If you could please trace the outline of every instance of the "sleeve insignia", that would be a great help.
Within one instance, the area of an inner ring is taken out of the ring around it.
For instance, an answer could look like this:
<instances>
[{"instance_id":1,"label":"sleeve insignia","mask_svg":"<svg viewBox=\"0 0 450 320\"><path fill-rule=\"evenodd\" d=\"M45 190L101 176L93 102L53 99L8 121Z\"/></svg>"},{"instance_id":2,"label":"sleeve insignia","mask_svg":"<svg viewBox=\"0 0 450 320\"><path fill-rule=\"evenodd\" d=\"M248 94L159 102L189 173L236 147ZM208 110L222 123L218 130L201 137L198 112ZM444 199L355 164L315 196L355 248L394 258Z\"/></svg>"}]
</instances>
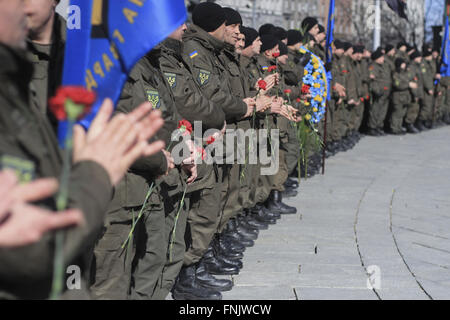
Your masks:
<instances>
[{"instance_id":1,"label":"sleeve insignia","mask_svg":"<svg viewBox=\"0 0 450 320\"><path fill-rule=\"evenodd\" d=\"M189 55L191 59L196 58L194 57L198 56L198 53L199 52L195 51L193 52Z\"/></svg>"},{"instance_id":2,"label":"sleeve insignia","mask_svg":"<svg viewBox=\"0 0 450 320\"><path fill-rule=\"evenodd\" d=\"M147 90L147 97L148 101L152 103L153 109L159 109L161 105L160 97L158 92L156 91L151 90Z\"/></svg>"},{"instance_id":3,"label":"sleeve insignia","mask_svg":"<svg viewBox=\"0 0 450 320\"><path fill-rule=\"evenodd\" d=\"M31 161L8 155L4 155L0 157L0 170L10 169L15 172L18 179L20 183L26 183L34 180L35 176L35 164Z\"/></svg>"},{"instance_id":4,"label":"sleeve insignia","mask_svg":"<svg viewBox=\"0 0 450 320\"><path fill-rule=\"evenodd\" d=\"M204 85L208 83L210 78L210 74L212 74L208 71L204 70L201 69L200 71L197 79L200 85Z\"/></svg>"},{"instance_id":5,"label":"sleeve insignia","mask_svg":"<svg viewBox=\"0 0 450 320\"><path fill-rule=\"evenodd\" d=\"M176 74L170 73L165 73L166 78L171 88L174 89L176 87L177 83L177 78Z\"/></svg>"}]
</instances>

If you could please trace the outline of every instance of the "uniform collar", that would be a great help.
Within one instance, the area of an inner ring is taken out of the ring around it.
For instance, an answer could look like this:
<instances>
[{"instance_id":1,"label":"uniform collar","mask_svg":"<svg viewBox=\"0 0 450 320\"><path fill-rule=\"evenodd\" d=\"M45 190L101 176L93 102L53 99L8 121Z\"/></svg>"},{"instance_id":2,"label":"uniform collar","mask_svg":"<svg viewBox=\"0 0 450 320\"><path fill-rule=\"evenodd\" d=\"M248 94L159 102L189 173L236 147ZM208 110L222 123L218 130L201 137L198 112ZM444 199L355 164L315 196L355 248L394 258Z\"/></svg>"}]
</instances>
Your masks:
<instances>
[{"instance_id":1,"label":"uniform collar","mask_svg":"<svg viewBox=\"0 0 450 320\"><path fill-rule=\"evenodd\" d=\"M201 42L205 47L215 51L218 52L222 51L224 48L225 43L224 42L217 39L210 35L210 34L199 27L195 25L191 25L186 32L183 38L183 40L195 39Z\"/></svg>"}]
</instances>

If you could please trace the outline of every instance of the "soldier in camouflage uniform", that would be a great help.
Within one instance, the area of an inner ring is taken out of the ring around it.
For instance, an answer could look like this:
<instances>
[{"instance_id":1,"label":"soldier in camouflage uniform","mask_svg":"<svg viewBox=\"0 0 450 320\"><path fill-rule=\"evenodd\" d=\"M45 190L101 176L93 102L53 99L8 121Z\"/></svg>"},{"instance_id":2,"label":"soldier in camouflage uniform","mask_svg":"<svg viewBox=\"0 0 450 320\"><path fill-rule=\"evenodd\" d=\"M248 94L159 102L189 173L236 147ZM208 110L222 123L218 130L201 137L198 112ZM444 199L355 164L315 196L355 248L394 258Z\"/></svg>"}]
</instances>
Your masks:
<instances>
[{"instance_id":1,"label":"soldier in camouflage uniform","mask_svg":"<svg viewBox=\"0 0 450 320\"><path fill-rule=\"evenodd\" d=\"M415 126L416 121L420 110L420 102L423 97L423 78L421 68L422 70L422 57L421 53L416 50L411 54L410 58L411 62L408 67L408 71L410 72L411 76L412 82L416 83L417 88L410 88L411 97L411 101L407 108L404 122L408 133L412 133L414 134L420 132Z\"/></svg>"},{"instance_id":2,"label":"soldier in camouflage uniform","mask_svg":"<svg viewBox=\"0 0 450 320\"><path fill-rule=\"evenodd\" d=\"M370 85L370 89L373 97L373 101L369 111L368 126L368 134L376 136L383 135L384 133L384 122L387 113L389 100L389 87L391 83L391 76L389 67L384 67L384 56L380 48L373 52L371 58L373 61L369 67L370 77L371 80Z\"/></svg>"}]
</instances>

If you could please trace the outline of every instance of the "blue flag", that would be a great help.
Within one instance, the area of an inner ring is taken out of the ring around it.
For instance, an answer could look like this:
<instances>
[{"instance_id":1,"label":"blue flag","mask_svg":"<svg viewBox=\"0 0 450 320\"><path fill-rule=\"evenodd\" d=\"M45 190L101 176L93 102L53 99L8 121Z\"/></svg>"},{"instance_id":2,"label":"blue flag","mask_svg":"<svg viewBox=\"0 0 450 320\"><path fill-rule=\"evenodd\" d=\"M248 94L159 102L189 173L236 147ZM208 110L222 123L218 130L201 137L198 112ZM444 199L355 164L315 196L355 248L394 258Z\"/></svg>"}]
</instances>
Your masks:
<instances>
[{"instance_id":1,"label":"blue flag","mask_svg":"<svg viewBox=\"0 0 450 320\"><path fill-rule=\"evenodd\" d=\"M450 76L450 69L449 67L450 63L449 59L450 49L450 45L449 22L449 18L447 15L445 18L445 29L442 46L442 51L441 55L442 59L440 71L442 77L446 77Z\"/></svg>"},{"instance_id":2,"label":"blue flag","mask_svg":"<svg viewBox=\"0 0 450 320\"><path fill-rule=\"evenodd\" d=\"M326 41L326 46L325 50L326 52L326 62L328 63L332 62L332 47L331 45L334 39L334 34L335 12L335 2L334 0L330 0L330 4L329 8L327 28ZM332 76L331 71L330 69L327 73L328 86L327 95L328 102L331 98L331 89L330 85L332 81Z\"/></svg>"},{"instance_id":3,"label":"blue flag","mask_svg":"<svg viewBox=\"0 0 450 320\"><path fill-rule=\"evenodd\" d=\"M93 107L91 113L80 122L85 128L89 128L91 122L95 117L102 102L106 98L110 98L115 103L118 99L128 74L136 63L149 51L166 38L188 18L184 0L71 0L70 5L79 6L81 14L81 28L77 29L68 28L64 64L63 85L80 85L97 92L97 100ZM60 137L64 134L64 123L60 127Z\"/></svg>"}]
</instances>

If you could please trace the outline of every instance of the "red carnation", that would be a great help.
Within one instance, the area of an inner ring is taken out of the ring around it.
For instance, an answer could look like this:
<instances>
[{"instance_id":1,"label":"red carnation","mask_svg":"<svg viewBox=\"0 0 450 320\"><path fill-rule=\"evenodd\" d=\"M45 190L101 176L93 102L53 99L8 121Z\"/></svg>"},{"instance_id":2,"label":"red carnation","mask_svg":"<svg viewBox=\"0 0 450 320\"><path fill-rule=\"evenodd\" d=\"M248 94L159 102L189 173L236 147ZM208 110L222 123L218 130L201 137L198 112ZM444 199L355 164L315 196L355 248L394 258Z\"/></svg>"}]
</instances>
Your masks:
<instances>
[{"instance_id":1,"label":"red carnation","mask_svg":"<svg viewBox=\"0 0 450 320\"><path fill-rule=\"evenodd\" d=\"M287 89L283 91L285 92L284 93L288 95L292 93L292 90L291 89Z\"/></svg>"},{"instance_id":2,"label":"red carnation","mask_svg":"<svg viewBox=\"0 0 450 320\"><path fill-rule=\"evenodd\" d=\"M267 86L267 85L266 81L262 80L259 80L258 83L258 87L263 90L266 90Z\"/></svg>"},{"instance_id":3,"label":"red carnation","mask_svg":"<svg viewBox=\"0 0 450 320\"><path fill-rule=\"evenodd\" d=\"M191 134L192 132L192 126L190 122L184 119L178 122L178 128L183 134L184 135Z\"/></svg>"},{"instance_id":4,"label":"red carnation","mask_svg":"<svg viewBox=\"0 0 450 320\"><path fill-rule=\"evenodd\" d=\"M49 107L59 121L67 120L68 116L68 110L66 110L66 104L67 100L71 100L73 104L78 105L78 110L72 110L76 112L72 114L76 120L80 119L90 112L92 106L96 99L96 94L80 86L64 86L57 89L56 95L49 100ZM80 105L82 108L81 110Z\"/></svg>"},{"instance_id":5,"label":"red carnation","mask_svg":"<svg viewBox=\"0 0 450 320\"><path fill-rule=\"evenodd\" d=\"M302 91L301 89L302 94L309 94L310 92L310 86L304 84L303 86L302 84Z\"/></svg>"},{"instance_id":6,"label":"red carnation","mask_svg":"<svg viewBox=\"0 0 450 320\"><path fill-rule=\"evenodd\" d=\"M273 52L273 57L276 58L280 56L280 53L278 52L274 53Z\"/></svg>"},{"instance_id":7,"label":"red carnation","mask_svg":"<svg viewBox=\"0 0 450 320\"><path fill-rule=\"evenodd\" d=\"M297 98L296 101L298 103L300 103L302 100L299 98Z\"/></svg>"},{"instance_id":8,"label":"red carnation","mask_svg":"<svg viewBox=\"0 0 450 320\"><path fill-rule=\"evenodd\" d=\"M215 142L215 138L212 136L210 136L207 140L206 142L208 146L209 145L210 145L214 143Z\"/></svg>"},{"instance_id":9,"label":"red carnation","mask_svg":"<svg viewBox=\"0 0 450 320\"><path fill-rule=\"evenodd\" d=\"M277 67L275 66L271 66L268 68L268 72L272 72L277 70Z\"/></svg>"}]
</instances>

